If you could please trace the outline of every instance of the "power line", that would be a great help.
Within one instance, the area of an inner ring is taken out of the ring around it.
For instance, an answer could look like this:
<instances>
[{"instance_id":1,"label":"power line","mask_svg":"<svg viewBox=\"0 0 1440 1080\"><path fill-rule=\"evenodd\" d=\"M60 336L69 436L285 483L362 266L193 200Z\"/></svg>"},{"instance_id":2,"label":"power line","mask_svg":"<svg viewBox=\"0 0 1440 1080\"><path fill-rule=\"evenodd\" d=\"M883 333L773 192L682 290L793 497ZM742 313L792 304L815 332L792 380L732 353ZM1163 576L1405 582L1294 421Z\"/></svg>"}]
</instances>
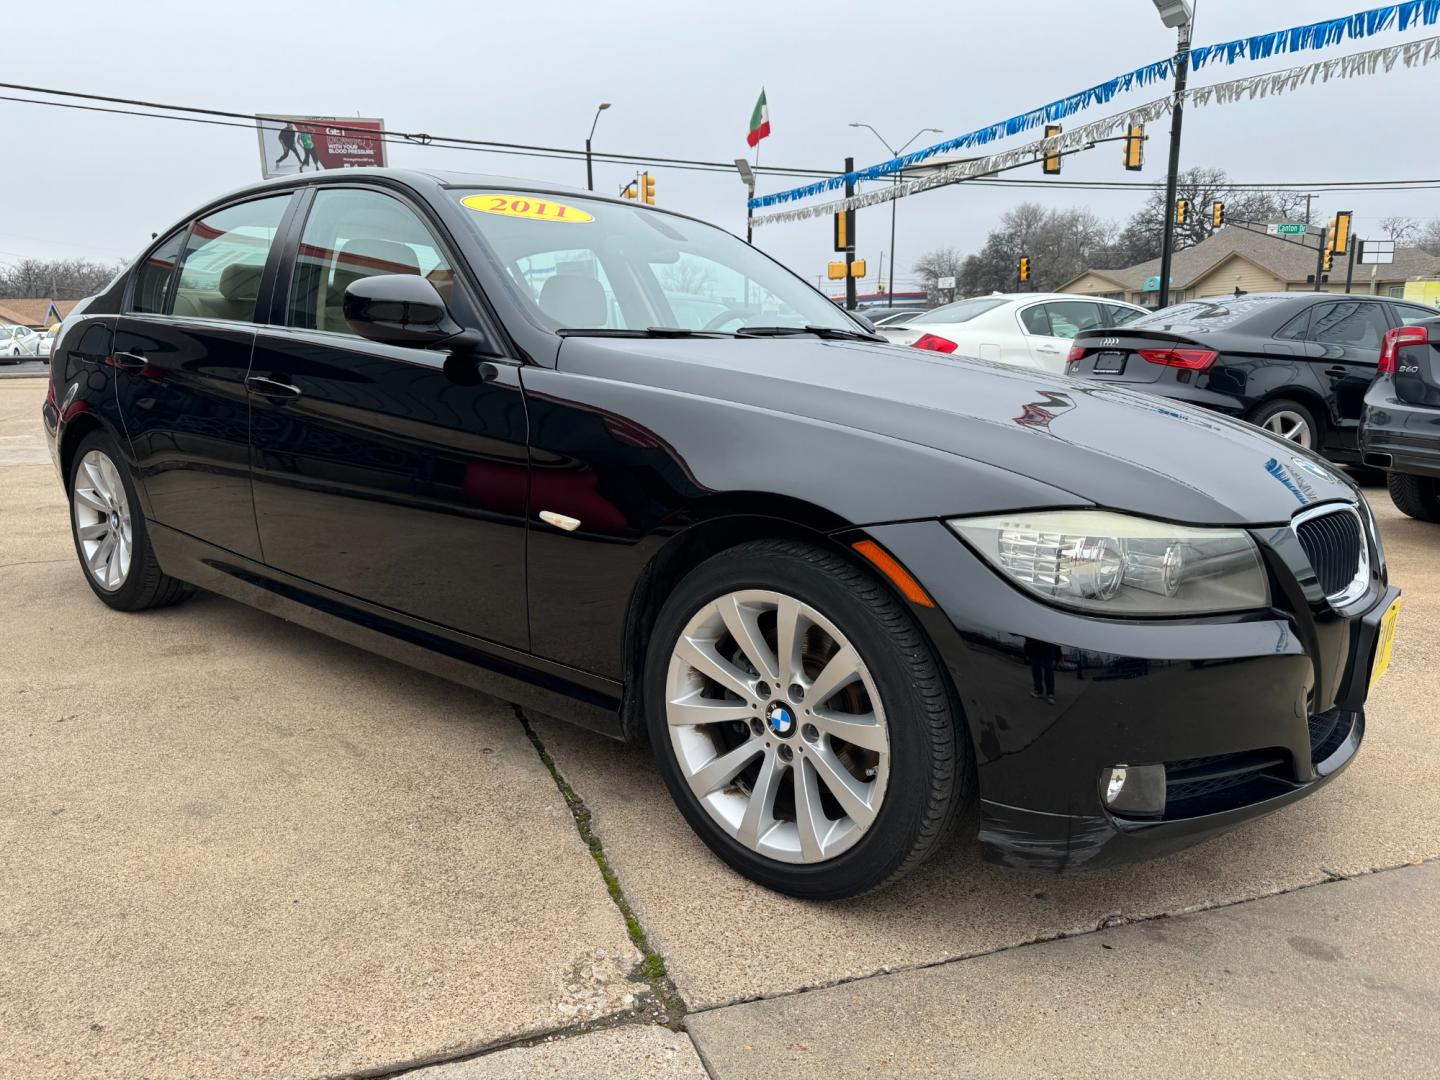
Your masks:
<instances>
[{"instance_id":1,"label":"power line","mask_svg":"<svg viewBox=\"0 0 1440 1080\"><path fill-rule=\"evenodd\" d=\"M0 88L121 105L138 106L132 109L0 95L0 101L250 130L265 118L254 114L2 82ZM337 119L326 124L392 145L427 146L492 154L583 162L585 150L409 132L388 131L379 135L372 129L355 127ZM1440 190L1440 178L1395 180L1224 182L1227 190L1285 191L1306 189L1323 192L1410 191ZM1150 191L1159 186L1159 181L1125 180L1076 181L1072 180L976 177L963 182L984 186L1034 188L1051 187L1074 190ZM734 173L734 163L615 152L595 152L594 160L612 164L644 164L686 171ZM768 165L761 170L765 175L794 177L830 177L834 170Z\"/></svg>"}]
</instances>

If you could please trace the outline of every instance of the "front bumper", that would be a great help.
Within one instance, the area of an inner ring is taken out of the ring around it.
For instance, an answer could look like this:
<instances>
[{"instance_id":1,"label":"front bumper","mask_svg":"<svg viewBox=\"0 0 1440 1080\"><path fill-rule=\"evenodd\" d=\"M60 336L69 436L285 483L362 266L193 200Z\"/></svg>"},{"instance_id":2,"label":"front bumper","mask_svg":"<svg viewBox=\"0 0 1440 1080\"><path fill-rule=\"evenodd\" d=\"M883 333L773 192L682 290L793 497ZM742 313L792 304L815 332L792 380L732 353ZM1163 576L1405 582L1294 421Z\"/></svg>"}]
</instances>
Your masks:
<instances>
[{"instance_id":1,"label":"front bumper","mask_svg":"<svg viewBox=\"0 0 1440 1080\"><path fill-rule=\"evenodd\" d=\"M1270 569L1275 607L1268 612L1181 620L1106 620L1064 611L1032 598L1004 580L939 522L914 522L866 529L924 585L939 606L915 608L953 679L975 749L981 810L980 840L987 859L1021 868L1052 871L1095 868L1164 854L1286 805L1323 785L1352 760L1364 732L1363 707L1381 619L1399 592L1386 584L1379 550L1371 557L1379 572L1368 594L1343 616L1301 586L1309 566L1292 571L1286 563L1304 556L1288 543L1289 529L1254 530ZM1169 796L1163 817L1141 821L1111 814L1101 798L1100 770L1121 765L1165 764Z\"/></svg>"}]
</instances>

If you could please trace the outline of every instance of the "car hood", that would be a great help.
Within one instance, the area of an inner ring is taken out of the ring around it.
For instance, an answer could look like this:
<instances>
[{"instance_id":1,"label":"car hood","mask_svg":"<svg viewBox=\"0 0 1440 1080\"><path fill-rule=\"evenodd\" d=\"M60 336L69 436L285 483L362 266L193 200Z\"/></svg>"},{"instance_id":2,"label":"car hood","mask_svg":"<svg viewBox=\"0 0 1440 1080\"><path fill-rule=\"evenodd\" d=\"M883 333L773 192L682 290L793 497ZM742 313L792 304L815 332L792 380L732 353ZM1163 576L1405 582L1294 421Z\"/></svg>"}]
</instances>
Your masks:
<instances>
[{"instance_id":1,"label":"car hood","mask_svg":"<svg viewBox=\"0 0 1440 1080\"><path fill-rule=\"evenodd\" d=\"M1245 423L1137 391L1007 365L887 345L796 337L773 339L611 339L571 337L558 355L561 370L655 387L846 426L983 462L1074 494L1075 501L1189 524L1281 524L1306 505L1333 500L1356 501L1359 493L1349 480L1316 456Z\"/></svg>"}]
</instances>

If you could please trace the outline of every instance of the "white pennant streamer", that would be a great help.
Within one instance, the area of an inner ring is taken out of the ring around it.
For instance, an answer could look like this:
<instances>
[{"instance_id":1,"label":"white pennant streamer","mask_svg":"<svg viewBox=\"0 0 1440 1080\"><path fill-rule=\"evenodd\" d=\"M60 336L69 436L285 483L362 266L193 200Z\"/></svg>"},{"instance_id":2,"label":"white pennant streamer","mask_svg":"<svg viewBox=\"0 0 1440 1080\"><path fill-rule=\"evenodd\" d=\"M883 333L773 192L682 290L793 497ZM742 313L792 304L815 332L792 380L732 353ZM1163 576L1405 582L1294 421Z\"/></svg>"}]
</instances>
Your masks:
<instances>
[{"instance_id":1,"label":"white pennant streamer","mask_svg":"<svg viewBox=\"0 0 1440 1080\"><path fill-rule=\"evenodd\" d=\"M831 202L754 216L750 223L755 226L802 220L875 205L1031 161L1048 152L1071 150L1127 130L1131 125L1148 123L1173 111L1173 94L1122 113L1097 120L1048 139L1041 139L1000 153L947 165L928 175L885 185L882 189ZM1398 60L1407 68L1425 66L1440 59L1440 37L1434 37L1331 59L1279 71L1188 89L1184 94L1187 106L1222 105L1292 92L1306 85L1391 71Z\"/></svg>"}]
</instances>

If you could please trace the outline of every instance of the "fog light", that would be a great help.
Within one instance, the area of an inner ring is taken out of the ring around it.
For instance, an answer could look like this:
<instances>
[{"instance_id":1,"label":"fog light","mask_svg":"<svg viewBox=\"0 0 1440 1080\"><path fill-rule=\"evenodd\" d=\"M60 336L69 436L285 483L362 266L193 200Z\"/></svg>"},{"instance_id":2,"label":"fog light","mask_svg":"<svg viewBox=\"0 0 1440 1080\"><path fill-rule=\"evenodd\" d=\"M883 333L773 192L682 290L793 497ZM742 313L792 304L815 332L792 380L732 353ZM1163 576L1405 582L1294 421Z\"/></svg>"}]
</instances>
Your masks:
<instances>
[{"instance_id":1,"label":"fog light","mask_svg":"<svg viewBox=\"0 0 1440 1080\"><path fill-rule=\"evenodd\" d=\"M1163 765L1147 765L1139 766L1118 765L1100 770L1100 793L1107 809L1125 816L1160 816L1164 813L1166 797L1165 769Z\"/></svg>"}]
</instances>

